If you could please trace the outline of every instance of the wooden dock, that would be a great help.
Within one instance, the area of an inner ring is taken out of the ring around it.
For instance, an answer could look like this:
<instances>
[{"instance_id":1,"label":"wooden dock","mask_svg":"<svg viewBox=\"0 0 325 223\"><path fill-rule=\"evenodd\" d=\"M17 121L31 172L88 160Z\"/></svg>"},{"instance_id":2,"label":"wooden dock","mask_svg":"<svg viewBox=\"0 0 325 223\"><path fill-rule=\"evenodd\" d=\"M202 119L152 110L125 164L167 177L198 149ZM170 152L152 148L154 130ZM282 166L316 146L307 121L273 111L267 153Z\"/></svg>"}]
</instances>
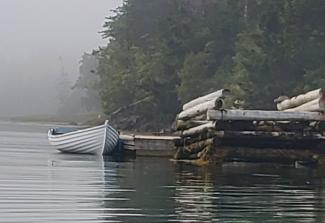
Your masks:
<instances>
[{"instance_id":1,"label":"wooden dock","mask_svg":"<svg viewBox=\"0 0 325 223\"><path fill-rule=\"evenodd\" d=\"M277 100L279 111L228 109L223 108L225 98L230 92L223 89L193 100L183 106L183 110L177 115L176 122L177 132L173 135L124 134L120 136L126 151L131 151L138 156L156 156L173 158L176 160L202 164L229 161L252 161L293 162L300 161L314 163L319 163L325 161L325 102L324 93L321 88L290 99Z\"/></svg>"},{"instance_id":2,"label":"wooden dock","mask_svg":"<svg viewBox=\"0 0 325 223\"><path fill-rule=\"evenodd\" d=\"M134 152L138 156L153 156L166 157L170 158L173 157L176 151L175 142L181 138L179 136L163 135L154 135L132 134L134 135L128 134L121 134L120 137L124 145L124 149L130 152Z\"/></svg>"},{"instance_id":3,"label":"wooden dock","mask_svg":"<svg viewBox=\"0 0 325 223\"><path fill-rule=\"evenodd\" d=\"M220 162L232 160L253 161L265 161L280 162L284 161L293 162L297 161L318 162L325 153L325 98L323 90L319 89L291 98L285 97L281 97L276 100L279 111L261 110L249 110L229 108L223 108L223 101L229 92L223 89L195 99L183 106L183 110L177 115L176 126L182 138L176 142L177 151L175 155L176 160L185 160L199 163Z\"/></svg>"}]
</instances>

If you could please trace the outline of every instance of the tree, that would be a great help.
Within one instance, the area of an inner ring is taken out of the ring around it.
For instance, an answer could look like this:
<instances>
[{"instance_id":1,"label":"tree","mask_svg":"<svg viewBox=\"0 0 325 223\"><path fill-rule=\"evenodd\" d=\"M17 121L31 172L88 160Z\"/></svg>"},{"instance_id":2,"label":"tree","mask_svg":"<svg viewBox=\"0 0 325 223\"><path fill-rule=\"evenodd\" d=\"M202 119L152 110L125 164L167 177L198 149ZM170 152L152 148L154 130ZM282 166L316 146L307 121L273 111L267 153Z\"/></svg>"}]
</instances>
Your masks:
<instances>
[{"instance_id":1,"label":"tree","mask_svg":"<svg viewBox=\"0 0 325 223\"><path fill-rule=\"evenodd\" d=\"M64 70L63 60L62 57L59 57L60 66L60 70L59 75L57 79L56 87L57 93L57 99L58 99L61 106L64 105L65 102L67 98L70 94L71 90L71 81L70 81L68 73Z\"/></svg>"},{"instance_id":2,"label":"tree","mask_svg":"<svg viewBox=\"0 0 325 223\"><path fill-rule=\"evenodd\" d=\"M97 51L99 83L98 88L105 113L110 114L127 107L133 115L154 125L171 123L182 104L196 97L221 88L230 88L237 99L243 100L246 108L273 109L273 98L283 94L290 95L323 86L325 82L323 59L325 55L325 27L323 21L325 17L325 2L321 0L308 1L304 0L247 0L243 1L229 0L125 0L123 5L115 11L115 15L106 19L102 33L108 44Z\"/></svg>"},{"instance_id":3,"label":"tree","mask_svg":"<svg viewBox=\"0 0 325 223\"><path fill-rule=\"evenodd\" d=\"M84 53L81 59L80 63L79 72L79 76L74 86L73 85L73 89L80 89L84 91L85 95L81 97L81 106L87 110L85 111L99 111L101 110L100 99L98 92L97 87L99 84L100 80L98 75L97 74L98 60L95 52L91 53L93 54L85 53Z\"/></svg>"}]
</instances>

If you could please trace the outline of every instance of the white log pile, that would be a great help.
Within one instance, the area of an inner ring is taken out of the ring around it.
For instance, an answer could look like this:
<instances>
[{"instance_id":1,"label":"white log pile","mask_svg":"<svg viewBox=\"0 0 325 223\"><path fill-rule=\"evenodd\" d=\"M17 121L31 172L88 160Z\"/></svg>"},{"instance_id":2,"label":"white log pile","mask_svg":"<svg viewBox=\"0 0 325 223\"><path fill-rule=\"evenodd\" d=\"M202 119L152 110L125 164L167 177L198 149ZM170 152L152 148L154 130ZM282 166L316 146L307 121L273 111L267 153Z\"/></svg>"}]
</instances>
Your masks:
<instances>
[{"instance_id":1,"label":"white log pile","mask_svg":"<svg viewBox=\"0 0 325 223\"><path fill-rule=\"evenodd\" d=\"M206 115L204 118L203 116L201 120L198 120L194 119L186 121L180 120L176 120L176 126L177 130L186 130L191 128L194 127L208 123L209 121L206 120Z\"/></svg>"},{"instance_id":2,"label":"white log pile","mask_svg":"<svg viewBox=\"0 0 325 223\"><path fill-rule=\"evenodd\" d=\"M222 89L217 91L209 94L195 99L183 105L183 107L182 107L184 111L197 105L202 104L209 101L217 99L223 99L229 95L230 94L230 90L226 89Z\"/></svg>"},{"instance_id":3,"label":"white log pile","mask_svg":"<svg viewBox=\"0 0 325 223\"><path fill-rule=\"evenodd\" d=\"M199 116L206 113L208 109L219 109L223 108L223 104L224 104L223 100L219 98L216 98L209 101L206 101L201 104L198 104L185 110L178 114L177 119L178 120L188 120L197 116Z\"/></svg>"},{"instance_id":4,"label":"white log pile","mask_svg":"<svg viewBox=\"0 0 325 223\"><path fill-rule=\"evenodd\" d=\"M320 143L324 145L325 139L325 96L321 88L290 99L282 97L278 102L277 106L280 111L253 110L224 109L223 99L230 94L228 90L223 89L198 98L185 104L182 112L177 115L176 122L176 128L180 132L181 138L176 144L178 149L174 159L185 160L205 160L212 154L217 154L215 157L223 157L222 152L218 154L218 148L238 146L241 148L255 146L257 150L264 148L290 149L300 151L308 146L313 152Z\"/></svg>"},{"instance_id":5,"label":"white log pile","mask_svg":"<svg viewBox=\"0 0 325 223\"><path fill-rule=\"evenodd\" d=\"M286 99L277 103L277 109L280 111L301 111L320 112L324 112L325 110L325 91L320 88L291 98Z\"/></svg>"},{"instance_id":6,"label":"white log pile","mask_svg":"<svg viewBox=\"0 0 325 223\"><path fill-rule=\"evenodd\" d=\"M214 134L206 134L211 130L215 129L215 121L207 121L207 111L211 109L220 110L224 109L224 100L231 92L227 89L222 89L203 96L195 99L187 103L182 106L183 110L177 115L176 120L176 129L181 132L181 136L182 138L178 144L178 151L174 158L179 159L183 158L194 159L198 159L204 155L203 151L207 151L211 146L214 142Z\"/></svg>"}]
</instances>

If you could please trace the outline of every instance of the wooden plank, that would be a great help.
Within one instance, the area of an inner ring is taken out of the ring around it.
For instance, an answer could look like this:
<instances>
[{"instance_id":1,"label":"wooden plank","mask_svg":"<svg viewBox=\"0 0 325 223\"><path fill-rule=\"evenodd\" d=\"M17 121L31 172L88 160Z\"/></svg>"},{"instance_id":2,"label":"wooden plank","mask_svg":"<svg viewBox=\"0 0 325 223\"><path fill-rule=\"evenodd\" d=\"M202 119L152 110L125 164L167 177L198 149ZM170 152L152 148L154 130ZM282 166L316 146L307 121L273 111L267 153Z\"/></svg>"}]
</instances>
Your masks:
<instances>
[{"instance_id":1,"label":"wooden plank","mask_svg":"<svg viewBox=\"0 0 325 223\"><path fill-rule=\"evenodd\" d=\"M198 116L207 112L207 110L212 109L218 109L222 108L224 103L222 99L215 99L199 104L186 110L185 110L178 114L177 119L178 120L188 120L192 118L193 117Z\"/></svg>"},{"instance_id":2,"label":"wooden plank","mask_svg":"<svg viewBox=\"0 0 325 223\"><path fill-rule=\"evenodd\" d=\"M277 104L277 109L282 111L287 109L296 107L321 97L323 94L323 92L321 88L314 90L294 97L289 99L287 99Z\"/></svg>"},{"instance_id":3,"label":"wooden plank","mask_svg":"<svg viewBox=\"0 0 325 223\"><path fill-rule=\"evenodd\" d=\"M131 145L123 144L123 149L134 151L136 150L134 145Z\"/></svg>"},{"instance_id":4,"label":"wooden plank","mask_svg":"<svg viewBox=\"0 0 325 223\"><path fill-rule=\"evenodd\" d=\"M121 142L125 145L133 146L136 144L134 143L136 142L132 141L121 140Z\"/></svg>"},{"instance_id":5,"label":"wooden plank","mask_svg":"<svg viewBox=\"0 0 325 223\"><path fill-rule=\"evenodd\" d=\"M124 148L131 146L134 146L135 142L134 144L134 136L132 135L128 135L122 134L118 137L120 137L120 139L122 142L124 146Z\"/></svg>"},{"instance_id":6,"label":"wooden plank","mask_svg":"<svg viewBox=\"0 0 325 223\"><path fill-rule=\"evenodd\" d=\"M230 94L230 90L226 89L221 89L217 91L201 97L195 99L183 105L183 109L184 111L191 108L195 106L206 102L209 101L221 98L223 98Z\"/></svg>"},{"instance_id":7,"label":"wooden plank","mask_svg":"<svg viewBox=\"0 0 325 223\"><path fill-rule=\"evenodd\" d=\"M308 132L304 133L292 132L279 132L275 131L275 132L254 131L253 131L216 131L216 137L225 138L232 138L236 139L241 138L253 138L251 139L258 138L265 138L276 139L293 140L306 139L325 140L325 135L315 132Z\"/></svg>"},{"instance_id":8,"label":"wooden plank","mask_svg":"<svg viewBox=\"0 0 325 223\"><path fill-rule=\"evenodd\" d=\"M251 110L225 110L221 111L217 110L208 110L207 115L207 120L241 120L264 121L325 121L325 114L318 112L295 112L277 111L273 111Z\"/></svg>"},{"instance_id":9,"label":"wooden plank","mask_svg":"<svg viewBox=\"0 0 325 223\"><path fill-rule=\"evenodd\" d=\"M136 150L136 155L139 156L155 156L168 157L172 157L176 151L176 149L174 139L172 139L172 137L168 140L164 139L160 137L159 139L155 139L147 137L145 137L140 139L136 137L134 149Z\"/></svg>"},{"instance_id":10,"label":"wooden plank","mask_svg":"<svg viewBox=\"0 0 325 223\"><path fill-rule=\"evenodd\" d=\"M160 140L173 141L181 138L179 137L181 136L164 136L148 135L135 135L134 138L136 140Z\"/></svg>"},{"instance_id":11,"label":"wooden plank","mask_svg":"<svg viewBox=\"0 0 325 223\"><path fill-rule=\"evenodd\" d=\"M134 135L130 135L120 134L119 137L121 140L129 141L133 141L134 139Z\"/></svg>"}]
</instances>

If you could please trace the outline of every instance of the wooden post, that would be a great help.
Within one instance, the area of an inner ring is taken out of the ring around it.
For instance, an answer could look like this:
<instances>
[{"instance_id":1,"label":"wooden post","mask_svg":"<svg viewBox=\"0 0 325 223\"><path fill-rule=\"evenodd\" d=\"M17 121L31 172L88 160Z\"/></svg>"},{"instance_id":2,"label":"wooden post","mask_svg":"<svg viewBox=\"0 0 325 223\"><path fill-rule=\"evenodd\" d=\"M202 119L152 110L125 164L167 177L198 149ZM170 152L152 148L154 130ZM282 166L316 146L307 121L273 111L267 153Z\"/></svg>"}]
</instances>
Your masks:
<instances>
[{"instance_id":1,"label":"wooden post","mask_svg":"<svg viewBox=\"0 0 325 223\"><path fill-rule=\"evenodd\" d=\"M217 110L208 110L207 115L208 120L241 120L264 121L325 121L325 115L321 113L317 112L295 112L275 111L271 111L249 110L225 110L221 111Z\"/></svg>"},{"instance_id":2,"label":"wooden post","mask_svg":"<svg viewBox=\"0 0 325 223\"><path fill-rule=\"evenodd\" d=\"M221 98L222 99L228 95L230 94L230 90L226 89L222 89L217 91L201 97L195 99L183 105L183 110L186 110L191 108L195 106L206 102L209 101Z\"/></svg>"}]
</instances>

